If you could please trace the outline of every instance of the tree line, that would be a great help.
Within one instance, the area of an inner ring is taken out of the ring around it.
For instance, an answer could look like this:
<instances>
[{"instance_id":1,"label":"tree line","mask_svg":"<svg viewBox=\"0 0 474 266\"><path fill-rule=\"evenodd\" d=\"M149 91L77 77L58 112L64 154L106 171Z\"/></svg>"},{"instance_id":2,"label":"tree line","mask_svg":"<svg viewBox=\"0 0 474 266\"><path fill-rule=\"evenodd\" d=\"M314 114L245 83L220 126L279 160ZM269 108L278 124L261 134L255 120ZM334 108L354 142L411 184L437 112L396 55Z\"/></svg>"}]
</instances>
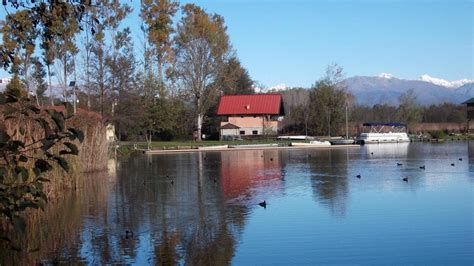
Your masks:
<instances>
[{"instance_id":1,"label":"tree line","mask_svg":"<svg viewBox=\"0 0 474 266\"><path fill-rule=\"evenodd\" d=\"M7 89L19 88L36 100L38 106L58 104L63 101L72 102L81 108L101 113L104 118L115 124L119 138L124 140L142 136L147 140L190 137L194 130L198 139L214 127L215 118L208 115L215 110L220 94L253 93L253 81L246 70L241 64L231 44L223 16L209 12L194 4L179 5L175 0L141 0L139 14L140 18L139 28L132 28L123 21L132 16L132 7L125 2L114 0L98 0L94 1L67 1L11 4L12 11L1 22L2 42L0 49L1 64L13 77ZM131 33L139 32L142 37L137 43Z\"/></svg>"},{"instance_id":2,"label":"tree line","mask_svg":"<svg viewBox=\"0 0 474 266\"><path fill-rule=\"evenodd\" d=\"M283 132L292 134L337 136L346 134L345 130L346 112L348 122L354 124L361 124L367 122L399 122L407 124L408 128L418 123L466 123L467 119L465 107L461 105L446 103L435 105L423 106L418 103L418 98L413 89L399 96L399 105L378 104L371 106L360 105L356 103L355 98L347 89L344 83L344 74L341 66L334 64L328 67L325 76L308 89L302 88L293 88L282 92L287 113L285 118Z\"/></svg>"}]
</instances>

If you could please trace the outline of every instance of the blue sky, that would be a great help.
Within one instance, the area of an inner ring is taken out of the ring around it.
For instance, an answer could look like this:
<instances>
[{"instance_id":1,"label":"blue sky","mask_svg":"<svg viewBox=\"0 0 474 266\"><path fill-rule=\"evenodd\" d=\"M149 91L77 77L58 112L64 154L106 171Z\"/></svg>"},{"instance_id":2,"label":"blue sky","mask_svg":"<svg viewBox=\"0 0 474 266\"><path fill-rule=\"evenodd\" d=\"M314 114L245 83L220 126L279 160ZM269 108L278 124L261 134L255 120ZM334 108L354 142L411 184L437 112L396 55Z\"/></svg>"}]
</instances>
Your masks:
<instances>
[{"instance_id":1,"label":"blue sky","mask_svg":"<svg viewBox=\"0 0 474 266\"><path fill-rule=\"evenodd\" d=\"M400 78L415 79L424 74L449 80L474 79L474 1L289 1L212 0L214 1L193 1L208 12L221 14L225 19L232 45L245 68L247 68L252 78L264 86L273 86L279 84L308 87L323 75L327 64L337 63L343 66L347 76L362 75L374 76L384 72L390 73ZM139 21L138 16L139 0L127 0L136 10L125 23L132 27L138 45ZM4 13L2 9L0 15L3 19ZM0 76L6 76L3 70Z\"/></svg>"},{"instance_id":2,"label":"blue sky","mask_svg":"<svg viewBox=\"0 0 474 266\"><path fill-rule=\"evenodd\" d=\"M473 67L474 57L473 47L474 29L474 2L461 2L449 1L443 2L385 1L212 1L198 1L197 4L209 11L224 15L232 43L239 57L254 79L268 86L284 83L291 86L309 86L323 74L327 65L336 62L343 66L348 76L359 75L377 75L382 72L387 72L402 78L416 79L421 75L426 73L432 76L452 80L465 78L474 79Z\"/></svg>"}]
</instances>

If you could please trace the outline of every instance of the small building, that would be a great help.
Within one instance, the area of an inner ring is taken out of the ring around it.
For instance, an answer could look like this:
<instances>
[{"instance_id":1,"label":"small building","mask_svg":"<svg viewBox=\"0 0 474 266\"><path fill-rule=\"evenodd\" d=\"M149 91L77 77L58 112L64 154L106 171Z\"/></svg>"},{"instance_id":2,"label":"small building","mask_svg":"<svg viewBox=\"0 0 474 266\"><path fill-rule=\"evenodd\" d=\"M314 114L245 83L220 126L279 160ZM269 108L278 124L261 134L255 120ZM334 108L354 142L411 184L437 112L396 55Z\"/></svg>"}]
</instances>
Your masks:
<instances>
[{"instance_id":1,"label":"small building","mask_svg":"<svg viewBox=\"0 0 474 266\"><path fill-rule=\"evenodd\" d=\"M467 133L470 133L470 123L473 118L474 120L474 98L472 98L468 100L462 103L467 105Z\"/></svg>"},{"instance_id":2,"label":"small building","mask_svg":"<svg viewBox=\"0 0 474 266\"><path fill-rule=\"evenodd\" d=\"M106 126L106 140L109 142L113 142L117 140L115 133L115 128L114 124L110 123L107 123Z\"/></svg>"},{"instance_id":3,"label":"small building","mask_svg":"<svg viewBox=\"0 0 474 266\"><path fill-rule=\"evenodd\" d=\"M285 113L281 94L248 94L244 95L226 95L221 97L216 115L225 117L225 121L221 122L220 129L220 139L233 139L241 137L250 136L275 135L281 128L281 122Z\"/></svg>"}]
</instances>

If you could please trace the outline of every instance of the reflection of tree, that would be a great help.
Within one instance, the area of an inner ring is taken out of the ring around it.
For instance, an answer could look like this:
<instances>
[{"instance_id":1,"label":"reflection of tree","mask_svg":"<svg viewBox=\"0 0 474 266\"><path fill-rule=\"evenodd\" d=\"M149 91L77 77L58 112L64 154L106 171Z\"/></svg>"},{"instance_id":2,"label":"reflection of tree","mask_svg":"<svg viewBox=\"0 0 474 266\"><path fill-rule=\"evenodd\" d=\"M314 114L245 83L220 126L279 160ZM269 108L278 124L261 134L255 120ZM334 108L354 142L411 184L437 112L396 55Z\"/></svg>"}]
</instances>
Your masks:
<instances>
[{"instance_id":1,"label":"reflection of tree","mask_svg":"<svg viewBox=\"0 0 474 266\"><path fill-rule=\"evenodd\" d=\"M169 234L167 231L163 231L163 236L161 240L161 243L155 246L155 255L156 261L163 265L176 265L178 261L177 248L179 242L179 237L177 233L173 233Z\"/></svg>"},{"instance_id":2,"label":"reflection of tree","mask_svg":"<svg viewBox=\"0 0 474 266\"><path fill-rule=\"evenodd\" d=\"M167 264L179 264L183 263L198 264L219 261L223 263L229 263L234 253L237 232L230 229L239 226L234 225L235 209L229 216L230 208L225 207L219 179L220 173L219 165L220 157L219 152L209 154L184 154L173 156L152 157L147 161L142 158L130 160L122 163L122 170L118 172L118 182L111 192L109 200L108 213L103 217L108 217L106 224L98 227L113 228L109 234L104 234L108 241L101 244L93 245L107 254L100 253L99 257L108 259L101 262L125 262L121 259L128 256L133 261L146 261L150 263ZM130 239L117 238L113 236L122 234L126 229L134 231L135 237ZM144 246L149 245L150 252L143 257L143 252L138 250ZM144 239L150 239L149 243L143 243ZM244 215L245 211L239 215Z\"/></svg>"},{"instance_id":3,"label":"reflection of tree","mask_svg":"<svg viewBox=\"0 0 474 266\"><path fill-rule=\"evenodd\" d=\"M239 156L222 157L224 153L215 152L203 154L184 154L144 157L134 157L121 161L117 171L109 173L116 178L106 178L107 173L99 173L92 178L95 182L88 182L77 192L51 206L50 214L44 217L43 223L50 225L39 233L41 242L49 243L40 252L25 259L11 253L6 253L16 258L17 264L32 264L40 260L84 261L90 264L96 264L142 262L156 264L230 264L235 252L236 243L243 231L249 207L245 202L237 202L227 203L230 190L226 186L226 179L220 176L226 172L221 170L221 164L228 164L230 172L240 173L234 169L246 169L232 161ZM271 191L281 191L281 165L278 154L266 153L263 158L259 152L250 160L262 160L244 177L240 192L252 194L257 186L259 191L268 186ZM125 234L127 230L133 232L133 236Z\"/></svg>"},{"instance_id":4,"label":"reflection of tree","mask_svg":"<svg viewBox=\"0 0 474 266\"><path fill-rule=\"evenodd\" d=\"M309 163L311 172L313 176L311 180L312 184L313 192L316 201L325 206L328 207L332 214L338 216L344 216L346 212L346 208L348 191L347 173L348 149L342 149L340 150L322 150L312 154L313 155Z\"/></svg>"},{"instance_id":5,"label":"reflection of tree","mask_svg":"<svg viewBox=\"0 0 474 266\"><path fill-rule=\"evenodd\" d=\"M51 200L44 212L30 213L27 218L28 224L27 234L16 234L8 236L23 249L22 252L12 251L3 246L4 243L0 241L0 265L34 265L47 258L51 261L63 262L68 261L81 260L77 244L78 240L78 231L83 225L83 211L88 210L91 215L99 214L97 209L104 209L107 195L107 180L101 179L95 174L89 174L79 179L77 192L69 190L59 199ZM37 252L27 252L27 251L39 249ZM92 201L95 208L90 208ZM88 191L87 197L84 191Z\"/></svg>"},{"instance_id":6,"label":"reflection of tree","mask_svg":"<svg viewBox=\"0 0 474 266\"><path fill-rule=\"evenodd\" d=\"M474 141L469 141L468 144L468 154L469 166L469 170L470 172L474 172Z\"/></svg>"}]
</instances>

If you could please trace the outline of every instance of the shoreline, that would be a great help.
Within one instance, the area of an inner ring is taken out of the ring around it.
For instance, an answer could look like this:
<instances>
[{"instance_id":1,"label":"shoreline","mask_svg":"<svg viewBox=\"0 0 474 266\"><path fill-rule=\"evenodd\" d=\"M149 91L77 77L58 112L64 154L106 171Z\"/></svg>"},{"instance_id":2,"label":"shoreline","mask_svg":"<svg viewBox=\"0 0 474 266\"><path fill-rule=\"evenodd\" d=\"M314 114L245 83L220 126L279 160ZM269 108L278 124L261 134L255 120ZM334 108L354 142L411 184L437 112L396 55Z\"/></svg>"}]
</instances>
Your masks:
<instances>
[{"instance_id":1,"label":"shoreline","mask_svg":"<svg viewBox=\"0 0 474 266\"><path fill-rule=\"evenodd\" d=\"M231 151L254 150L296 150L319 149L330 149L353 148L357 148L362 146L360 145L332 145L330 146L318 146L314 147L310 146L285 146L277 147L279 146L259 147L243 147L233 148L199 149L190 149L158 150L151 150L143 151L143 153L151 155L156 154L166 154L183 153L206 152L214 152Z\"/></svg>"}]
</instances>

